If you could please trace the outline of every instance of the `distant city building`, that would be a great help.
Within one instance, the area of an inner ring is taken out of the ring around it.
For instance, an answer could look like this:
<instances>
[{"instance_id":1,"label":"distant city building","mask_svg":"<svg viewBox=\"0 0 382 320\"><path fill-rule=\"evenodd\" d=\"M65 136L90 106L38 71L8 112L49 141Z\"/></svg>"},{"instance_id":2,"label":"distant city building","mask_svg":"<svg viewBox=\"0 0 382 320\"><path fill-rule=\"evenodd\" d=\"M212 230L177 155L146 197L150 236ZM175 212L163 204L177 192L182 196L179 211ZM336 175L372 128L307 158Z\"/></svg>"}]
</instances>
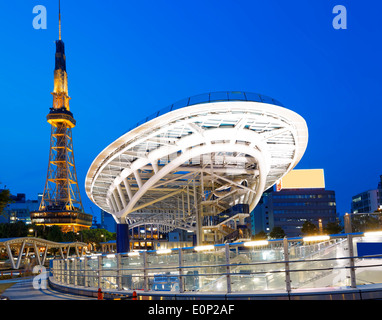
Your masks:
<instances>
[{"instance_id":1,"label":"distant city building","mask_svg":"<svg viewBox=\"0 0 382 320\"><path fill-rule=\"evenodd\" d=\"M191 233L185 230L179 229L174 229L174 230L168 233L168 241L171 242L184 241L193 242L193 233Z\"/></svg>"},{"instance_id":2,"label":"distant city building","mask_svg":"<svg viewBox=\"0 0 382 320\"><path fill-rule=\"evenodd\" d=\"M101 210L101 225L102 225L104 229L108 230L110 232L115 233L116 231L116 223L112 215L108 213L103 210Z\"/></svg>"},{"instance_id":3,"label":"distant city building","mask_svg":"<svg viewBox=\"0 0 382 320\"><path fill-rule=\"evenodd\" d=\"M351 208L351 213L370 213L374 212L379 209L382 204L382 190L381 186L382 178L382 174L380 177L381 181L378 184L377 189L365 191L358 194L352 197Z\"/></svg>"},{"instance_id":4,"label":"distant city building","mask_svg":"<svg viewBox=\"0 0 382 320\"><path fill-rule=\"evenodd\" d=\"M23 193L18 193L16 196L12 195L11 196L12 203L9 204L4 208L3 213L0 217L0 223L13 223L18 221L22 221L27 224L31 224L30 213L32 211L38 210L41 199L43 195L39 194L37 200L26 200L26 195Z\"/></svg>"},{"instance_id":5,"label":"distant city building","mask_svg":"<svg viewBox=\"0 0 382 320\"><path fill-rule=\"evenodd\" d=\"M309 221L317 225L320 218L324 227L328 222L337 222L335 191L325 190L324 174L322 169L318 170L294 170L285 176L280 183L276 184L275 189L269 189L263 194L262 198L257 206L251 214L251 225L253 234L259 233L260 231L271 232L274 227L281 227L288 237L300 236L302 234L301 229L305 221Z\"/></svg>"}]
</instances>

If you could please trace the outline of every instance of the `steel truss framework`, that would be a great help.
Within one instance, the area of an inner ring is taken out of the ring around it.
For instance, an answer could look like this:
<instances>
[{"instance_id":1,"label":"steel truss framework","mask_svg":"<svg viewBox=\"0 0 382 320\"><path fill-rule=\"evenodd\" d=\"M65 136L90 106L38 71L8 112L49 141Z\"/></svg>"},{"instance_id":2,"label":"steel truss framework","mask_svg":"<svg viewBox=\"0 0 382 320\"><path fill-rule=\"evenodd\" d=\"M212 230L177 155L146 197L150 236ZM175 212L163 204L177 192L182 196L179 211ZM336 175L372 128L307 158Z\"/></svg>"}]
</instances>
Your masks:
<instances>
[{"instance_id":1,"label":"steel truss framework","mask_svg":"<svg viewBox=\"0 0 382 320\"><path fill-rule=\"evenodd\" d=\"M249 213L256 206L264 190L270 187L298 163L306 149L308 138L307 126L303 118L292 111L280 106L256 101L222 101L199 103L166 113L143 124L125 134L110 145L97 156L87 173L85 185L87 194L96 205L113 215L117 223L130 223L131 227L150 223L171 226L170 230L176 228L196 230L199 242L204 241L201 231L207 217L215 216L237 204L249 204Z\"/></svg>"},{"instance_id":2,"label":"steel truss framework","mask_svg":"<svg viewBox=\"0 0 382 320\"><path fill-rule=\"evenodd\" d=\"M65 120L55 120L51 126L51 130L50 149L48 169L46 182L42 199L40 206L40 211L46 210L49 207L57 207L63 210L79 211L80 213L83 209L78 186L74 159L72 135L72 129Z\"/></svg>"}]
</instances>

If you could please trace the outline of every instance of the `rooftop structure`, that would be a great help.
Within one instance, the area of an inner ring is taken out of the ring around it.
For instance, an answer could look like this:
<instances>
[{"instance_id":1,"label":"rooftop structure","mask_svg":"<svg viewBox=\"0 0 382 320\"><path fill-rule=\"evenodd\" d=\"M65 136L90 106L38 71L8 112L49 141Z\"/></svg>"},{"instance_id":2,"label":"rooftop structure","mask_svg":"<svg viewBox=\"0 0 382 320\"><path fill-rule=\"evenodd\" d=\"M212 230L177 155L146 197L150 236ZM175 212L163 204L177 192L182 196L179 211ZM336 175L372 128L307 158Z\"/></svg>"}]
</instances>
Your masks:
<instances>
[{"instance_id":1,"label":"rooftop structure","mask_svg":"<svg viewBox=\"0 0 382 320\"><path fill-rule=\"evenodd\" d=\"M263 192L297 165L307 147L308 135L307 125L303 118L294 112L285 108L276 100L259 94L244 92L214 92L191 97L176 103L149 116L103 150L95 159L89 169L86 177L85 186L88 197L103 210L113 215L118 224L129 224L130 228L147 224L166 226L168 232L176 228L194 230L196 234L197 243L222 242L225 236L236 231L226 226L231 220L240 225L257 204Z\"/></svg>"}]
</instances>

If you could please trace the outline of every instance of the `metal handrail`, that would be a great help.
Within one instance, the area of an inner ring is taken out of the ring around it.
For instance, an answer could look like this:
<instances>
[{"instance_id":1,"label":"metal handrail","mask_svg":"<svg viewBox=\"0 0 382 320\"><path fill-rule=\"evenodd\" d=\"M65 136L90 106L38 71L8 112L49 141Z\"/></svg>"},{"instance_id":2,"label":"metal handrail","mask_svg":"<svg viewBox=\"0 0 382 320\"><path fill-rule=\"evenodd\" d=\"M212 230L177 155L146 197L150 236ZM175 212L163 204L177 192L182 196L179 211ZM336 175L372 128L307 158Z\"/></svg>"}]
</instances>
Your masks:
<instances>
[{"instance_id":1,"label":"metal handrail","mask_svg":"<svg viewBox=\"0 0 382 320\"><path fill-rule=\"evenodd\" d=\"M214 246L216 251L205 252L205 254L218 254L216 262L206 260L201 262L186 260L184 254L190 250L196 250L192 247L171 249L172 255L169 261L162 261L164 265L158 263L163 256L155 256L156 250L140 252L140 256L137 267L127 264L122 257L128 257L128 253L119 253L110 258L106 253L95 258L93 266L89 265L90 257L77 258L86 260L80 264L68 264L67 259L60 259L54 271L60 282L67 284L81 282L88 286L92 280L98 278L95 283L102 286L105 280L111 281L120 288L124 276L129 276L140 281L134 283L141 286L141 279L144 283L144 290L149 290L149 280L156 276L147 274L157 272L159 276L164 278L177 277L180 284L185 278L204 277L218 277L221 281L225 276L227 292L231 292L231 277L235 278L244 276L268 274L276 274L285 273L286 289L289 293L292 288L290 274L300 272L323 272L317 276L308 275L307 279L303 278L300 284L315 281L319 278L326 276L328 271L345 270L350 270L351 287L356 288L356 278L355 269L382 267L382 263L376 262L370 262L373 264L356 266L354 262L360 259L382 258L382 254L378 254L358 256L353 254L353 236L362 234L354 234L331 235L330 238L348 238L348 256L328 258L308 259L299 257L293 258L288 253L291 247L288 243L301 242L302 238L278 239L269 241L277 246L270 246L280 254L284 253L284 257L279 255L280 260L266 261L256 261L234 262L229 260L241 256L241 250L232 258L230 252L238 250L244 243L220 244ZM333 245L330 240L319 244L307 245L314 249L321 247L319 251L329 255ZM106 267L100 259L115 259L116 267ZM326 266L321 263L345 260L350 261L342 265ZM320 265L313 268L305 267L298 269L298 264L303 263L315 263ZM249 267L260 267L259 270L246 270L242 273L236 268ZM205 273L185 274L187 270L194 270L199 269ZM274 270L263 270L276 264L282 265ZM251 253L252 249L243 251L245 258L245 253ZM336 245L342 246L342 241L336 241ZM218 272L211 272L211 268L219 269ZM183 284L179 290L184 293ZM154 260L149 259L150 256L158 258ZM82 278L72 278L80 274ZM174 272L171 274L162 274L170 271ZM188 265L191 263L199 263L194 265ZM284 246L279 246L282 242ZM220 249L225 249L223 253ZM134 275L125 273L135 273Z\"/></svg>"},{"instance_id":2,"label":"metal handrail","mask_svg":"<svg viewBox=\"0 0 382 320\"><path fill-rule=\"evenodd\" d=\"M268 96L256 93L249 92L235 91L220 91L218 92L211 92L197 95L186 98L178 101L153 113L145 118L139 121L126 132L128 132L144 123L156 118L168 112L198 104L204 104L222 101L250 101L264 103L269 103L283 107L282 103Z\"/></svg>"},{"instance_id":3,"label":"metal handrail","mask_svg":"<svg viewBox=\"0 0 382 320\"><path fill-rule=\"evenodd\" d=\"M266 262L251 262L245 263L223 264L205 265L183 266L165 266L151 267L143 268L145 267L131 268L114 268L100 269L102 271L118 271L116 270L125 271L153 270L161 270L182 269L205 268L231 267L246 266L268 265L275 264L283 264L287 263L292 264L292 263L311 262L319 262L337 260L361 259L368 258L382 258L382 254L378 254L376 255L372 255L345 257L331 258L327 258L308 260L291 260L287 261L283 260ZM291 269L290 272L297 271L317 271L322 269ZM353 268L360 268L367 267L369 266L356 266ZM81 270L76 270L76 272L85 271L84 269L79 269ZM99 269L91 269L94 271L99 271ZM382 266L382 265L371 265L374 266ZM328 268L324 268L321 270L325 270ZM272 272L274 271L265 271L268 272ZM236 273L230 273L235 275ZM250 274L249 272L244 274ZM59 260L64 260L63 258ZM275 272L279 272L275 270Z\"/></svg>"}]
</instances>

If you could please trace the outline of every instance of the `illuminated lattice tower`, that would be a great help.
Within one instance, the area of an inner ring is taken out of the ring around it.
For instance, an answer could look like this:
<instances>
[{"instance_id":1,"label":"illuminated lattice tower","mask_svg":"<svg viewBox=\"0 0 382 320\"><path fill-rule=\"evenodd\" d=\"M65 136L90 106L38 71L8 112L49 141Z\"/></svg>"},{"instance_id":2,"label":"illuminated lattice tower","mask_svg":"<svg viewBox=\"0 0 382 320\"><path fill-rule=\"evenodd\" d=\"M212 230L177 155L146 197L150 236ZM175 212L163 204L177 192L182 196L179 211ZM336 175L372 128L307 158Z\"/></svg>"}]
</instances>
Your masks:
<instances>
[{"instance_id":1,"label":"illuminated lattice tower","mask_svg":"<svg viewBox=\"0 0 382 320\"><path fill-rule=\"evenodd\" d=\"M47 120L51 127L50 150L47 176L44 191L39 210L31 213L31 217L32 223L39 225L57 225L61 227L64 232L72 231L76 232L82 229L91 227L92 221L92 216L84 212L81 200L77 179L73 148L72 129L77 124L69 107L68 83L67 79L65 50L64 43L61 39L61 17L59 12L59 39L56 43L55 66L54 75L53 106L47 116Z\"/></svg>"}]
</instances>

